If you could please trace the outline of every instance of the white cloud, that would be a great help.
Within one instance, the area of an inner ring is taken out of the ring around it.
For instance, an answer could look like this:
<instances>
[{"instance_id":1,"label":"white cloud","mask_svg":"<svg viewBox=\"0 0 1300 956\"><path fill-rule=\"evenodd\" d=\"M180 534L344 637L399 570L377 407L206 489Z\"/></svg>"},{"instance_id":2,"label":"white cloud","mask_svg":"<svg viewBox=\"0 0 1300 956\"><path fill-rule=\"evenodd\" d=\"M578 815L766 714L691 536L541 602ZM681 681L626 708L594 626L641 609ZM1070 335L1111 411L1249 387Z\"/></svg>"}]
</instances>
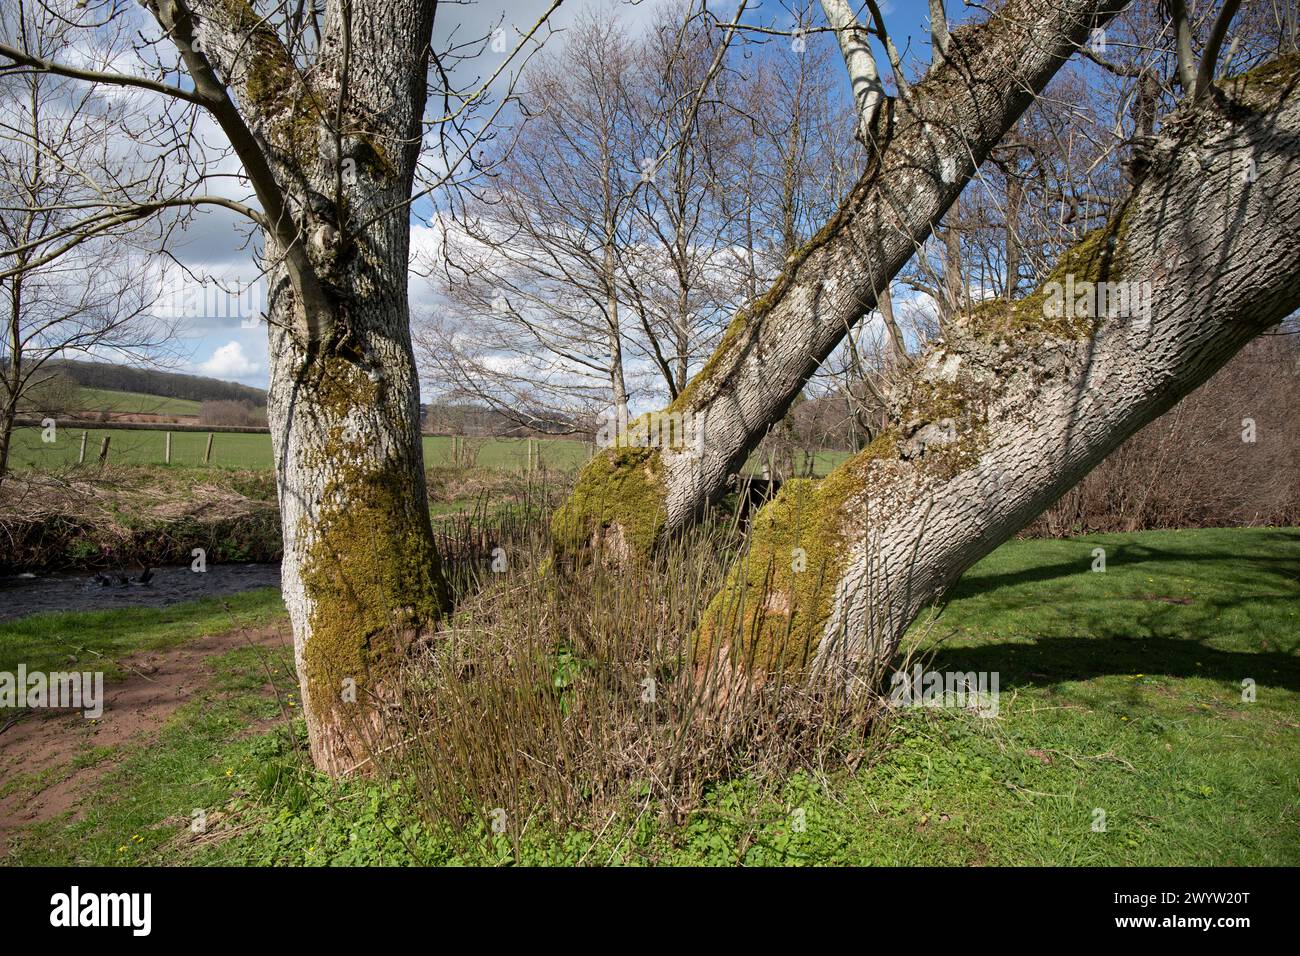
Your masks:
<instances>
[{"instance_id":1,"label":"white cloud","mask_svg":"<svg viewBox=\"0 0 1300 956\"><path fill-rule=\"evenodd\" d=\"M237 341L231 341L216 349L210 359L200 365L199 370L205 375L222 379L244 379L256 376L260 369L258 364L250 360L244 352L242 344Z\"/></svg>"}]
</instances>

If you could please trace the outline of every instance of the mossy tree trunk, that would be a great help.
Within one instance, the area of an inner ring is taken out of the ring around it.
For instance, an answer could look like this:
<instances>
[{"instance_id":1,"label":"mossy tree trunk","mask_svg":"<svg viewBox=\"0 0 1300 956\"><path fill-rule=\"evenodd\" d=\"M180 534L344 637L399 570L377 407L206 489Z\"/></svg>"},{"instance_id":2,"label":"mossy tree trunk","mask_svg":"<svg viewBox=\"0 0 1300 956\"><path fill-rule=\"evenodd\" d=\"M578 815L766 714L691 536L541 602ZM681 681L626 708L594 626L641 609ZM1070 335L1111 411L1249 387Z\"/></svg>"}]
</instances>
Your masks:
<instances>
[{"instance_id":1,"label":"mossy tree trunk","mask_svg":"<svg viewBox=\"0 0 1300 956\"><path fill-rule=\"evenodd\" d=\"M607 537L627 541L629 527L654 523L650 533L631 536L640 549L688 525L725 492L728 483L772 425L781 420L810 377L857 321L874 308L877 295L910 259L980 164L1092 29L1106 23L1127 0L1006 0L987 22L954 31L948 51L908 93L881 112L873 127L874 157L832 220L804 247L795 251L771 289L733 319L714 355L667 410L697 436L684 447L653 450L654 462L606 451L583 473L573 497L556 516L554 526L560 545L584 544ZM619 471L632 466L653 480L622 481ZM644 491L641 496L629 494L632 483Z\"/></svg>"},{"instance_id":2,"label":"mossy tree trunk","mask_svg":"<svg viewBox=\"0 0 1300 956\"><path fill-rule=\"evenodd\" d=\"M357 349L367 356L366 362L338 355L310 356L292 334L271 325L271 378L268 406L275 455L284 544L281 591L295 631L295 653L312 753L317 766L334 774L361 764L383 740L384 712L392 703L396 670L408 646L430 630L447 606L448 595L431 532L418 421L418 386L410 349L404 295L390 302L349 300L345 309Z\"/></svg>"},{"instance_id":3,"label":"mossy tree trunk","mask_svg":"<svg viewBox=\"0 0 1300 956\"><path fill-rule=\"evenodd\" d=\"M751 552L710 607L696 641L696 666L735 680L785 664L837 679L881 676L909 623L977 561L1026 525L1139 428L1167 410L1221 367L1241 347L1300 306L1300 58L1291 55L1225 84L1195 107L1185 106L1166 120L1144 175L1118 218L1067 253L1042 288L1014 303L986 302L954 323L947 338L929 349L916 373L897 396L892 425L871 446L820 482L793 481L755 518ZM1128 296L1128 306L1096 307L1085 282ZM1077 295L1071 310L1057 293L1072 282ZM1093 556L1083 553L1079 570L1087 573Z\"/></svg>"},{"instance_id":4,"label":"mossy tree trunk","mask_svg":"<svg viewBox=\"0 0 1300 956\"><path fill-rule=\"evenodd\" d=\"M176 43L200 95L229 138L262 205L265 255L270 263L268 305L270 380L268 412L275 454L284 542L283 593L293 626L296 657L313 758L319 768L337 775L362 765L384 739L385 712L393 703L397 669L406 646L434 627L448 600L428 514L419 423L418 381L411 348L407 288L412 183L422 140L433 0L355 0L327 5L310 70L302 69L303 49L289 50L277 28L243 0L157 0L150 6Z\"/></svg>"}]
</instances>

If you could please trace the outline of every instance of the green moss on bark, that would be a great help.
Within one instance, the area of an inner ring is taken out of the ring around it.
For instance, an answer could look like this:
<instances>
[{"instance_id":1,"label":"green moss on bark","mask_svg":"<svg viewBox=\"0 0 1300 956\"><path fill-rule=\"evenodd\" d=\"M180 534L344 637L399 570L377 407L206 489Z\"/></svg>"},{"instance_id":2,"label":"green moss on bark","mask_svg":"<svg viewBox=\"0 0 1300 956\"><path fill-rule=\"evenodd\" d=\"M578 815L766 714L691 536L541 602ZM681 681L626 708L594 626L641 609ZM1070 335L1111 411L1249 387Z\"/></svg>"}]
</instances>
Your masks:
<instances>
[{"instance_id":1,"label":"green moss on bark","mask_svg":"<svg viewBox=\"0 0 1300 956\"><path fill-rule=\"evenodd\" d=\"M618 557L644 558L649 555L665 523L665 486L660 455L656 448L633 448L601 449L584 468L573 491L566 502L552 517L552 536L559 554L579 554L598 538L608 547L625 549L627 553Z\"/></svg>"},{"instance_id":2,"label":"green moss on bark","mask_svg":"<svg viewBox=\"0 0 1300 956\"><path fill-rule=\"evenodd\" d=\"M1281 95L1296 88L1300 81L1300 53L1294 52L1276 58L1239 75L1216 82L1234 97L1251 105L1276 105Z\"/></svg>"},{"instance_id":3,"label":"green moss on bark","mask_svg":"<svg viewBox=\"0 0 1300 956\"><path fill-rule=\"evenodd\" d=\"M757 674L802 667L812 659L832 610L836 588L846 572L851 549L870 525L883 524L899 511L914 506L938 486L977 464L988 446L987 410L989 397L976 381L960 370L950 379L914 378L899 402L897 420L865 449L822 480L789 480L774 500L758 512L751 524L749 547L744 561L737 565L703 617L695 637L693 663L699 668L726 654L731 665Z\"/></svg>"},{"instance_id":4,"label":"green moss on bark","mask_svg":"<svg viewBox=\"0 0 1300 956\"><path fill-rule=\"evenodd\" d=\"M731 664L758 673L801 667L811 659L830 613L835 587L846 569L850 547L849 501L870 494L876 462L897 457L898 433L891 429L878 436L868 447L820 481L798 478L785 483L776 497L759 511L751 523L749 545L745 559L733 568L723 588L712 601L695 636L692 659L700 667L726 653Z\"/></svg>"},{"instance_id":5,"label":"green moss on bark","mask_svg":"<svg viewBox=\"0 0 1300 956\"><path fill-rule=\"evenodd\" d=\"M303 560L301 576L310 608L310 637L302 651L307 687L315 714L323 716L339 709L344 680L355 680L359 706L388 683L399 660L400 649L431 629L450 605L449 593L435 548L426 500L415 463L391 456L376 463L361 437L348 434L342 424L332 426L325 448L309 466L326 470L330 478L298 530L299 538L313 542ZM324 360L316 397L326 421L343 422L349 410L380 400L379 387L348 362L335 358Z\"/></svg>"},{"instance_id":6,"label":"green moss on bark","mask_svg":"<svg viewBox=\"0 0 1300 956\"><path fill-rule=\"evenodd\" d=\"M727 326L718 344L702 369L691 379L666 410L669 414L689 410L706 383L712 382L718 376L723 365L743 337L750 323L750 313L742 309Z\"/></svg>"},{"instance_id":7,"label":"green moss on bark","mask_svg":"<svg viewBox=\"0 0 1300 956\"><path fill-rule=\"evenodd\" d=\"M1068 309L1057 315L1049 314L1049 287L1053 282L1063 287L1072 276L1074 285L1110 281L1122 268L1129 207L1125 207L1111 222L1088 233L1078 242L1063 253L1055 268L1033 292L1017 300L990 299L976 304L965 321L965 325L977 334L1031 336L1035 342L1043 337L1079 339L1091 336L1097 329L1097 316L1071 314Z\"/></svg>"}]
</instances>

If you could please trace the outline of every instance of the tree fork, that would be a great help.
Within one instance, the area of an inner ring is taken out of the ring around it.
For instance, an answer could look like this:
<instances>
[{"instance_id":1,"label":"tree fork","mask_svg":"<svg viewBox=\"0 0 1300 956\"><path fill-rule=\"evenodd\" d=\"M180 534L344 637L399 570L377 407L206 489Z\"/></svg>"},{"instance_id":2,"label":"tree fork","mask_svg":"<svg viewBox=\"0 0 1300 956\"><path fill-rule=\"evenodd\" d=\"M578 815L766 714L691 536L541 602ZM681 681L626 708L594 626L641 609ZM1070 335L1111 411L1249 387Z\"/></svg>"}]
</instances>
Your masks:
<instances>
[{"instance_id":1,"label":"tree fork","mask_svg":"<svg viewBox=\"0 0 1300 956\"><path fill-rule=\"evenodd\" d=\"M712 357L665 412L697 433L691 447L651 447L647 456L606 449L583 472L573 496L556 515L552 526L561 552L614 538L617 551L642 552L697 519L725 492L729 477L739 469L771 425L781 419L810 377L856 322L874 308L877 295L914 254L983 160L1088 34L1126 6L1124 0L1008 0L989 21L952 31L946 52L905 98L878 112L882 140L868 168L833 217L806 246L794 253L768 292L733 319Z\"/></svg>"},{"instance_id":2,"label":"tree fork","mask_svg":"<svg viewBox=\"0 0 1300 956\"><path fill-rule=\"evenodd\" d=\"M976 562L1031 521L1127 438L1210 377L1246 343L1300 307L1300 55L1292 54L1226 83L1196 104L1189 100L1167 119L1153 149L1153 163L1118 217L1068 251L1045 283L1025 299L983 302L958 321L947 339L932 345L895 400L891 425L872 445L819 482L793 481L755 518L750 551L715 599L695 637L694 664L724 682L805 664L813 676L872 678L884 672L909 624ZM1134 315L1102 315L1098 302L1119 298Z\"/></svg>"}]
</instances>

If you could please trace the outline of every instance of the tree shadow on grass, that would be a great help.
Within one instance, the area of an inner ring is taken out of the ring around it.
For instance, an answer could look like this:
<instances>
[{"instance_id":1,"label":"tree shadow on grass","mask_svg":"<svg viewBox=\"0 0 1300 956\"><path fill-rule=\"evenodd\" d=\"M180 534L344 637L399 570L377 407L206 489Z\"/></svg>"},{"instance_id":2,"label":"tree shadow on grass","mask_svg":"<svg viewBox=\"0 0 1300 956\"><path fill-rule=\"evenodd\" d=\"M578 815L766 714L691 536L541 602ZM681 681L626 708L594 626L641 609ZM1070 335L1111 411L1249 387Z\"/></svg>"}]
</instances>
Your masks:
<instances>
[{"instance_id":1,"label":"tree shadow on grass","mask_svg":"<svg viewBox=\"0 0 1300 956\"><path fill-rule=\"evenodd\" d=\"M1002 689L1017 685L1050 685L1111 675L1149 674L1183 678L1201 677L1239 685L1244 678L1251 678L1260 686L1300 691L1300 660L1285 652L1246 652L1219 650L1196 640L1166 637L1045 637L1031 642L1003 642L970 647L940 646L930 667L937 671L998 672Z\"/></svg>"},{"instance_id":2,"label":"tree shadow on grass","mask_svg":"<svg viewBox=\"0 0 1300 956\"><path fill-rule=\"evenodd\" d=\"M1095 538L1062 539L1061 544L1077 543L1080 557L1071 561L1036 565L1012 571L967 574L949 592L950 601L982 594L1001 588L1047 581L1091 572L1092 548L1099 546L1106 547L1108 565L1115 570L1130 569L1142 564L1211 563L1228 566L1236 576L1257 575L1259 580L1275 577L1288 582L1300 582L1300 547L1294 555L1261 557L1241 554L1240 550L1225 543L1222 548L1208 548L1198 551L1169 549L1129 542L1107 543L1103 534ZM1300 530L1278 530L1275 539L1300 545Z\"/></svg>"},{"instance_id":3,"label":"tree shadow on grass","mask_svg":"<svg viewBox=\"0 0 1300 956\"><path fill-rule=\"evenodd\" d=\"M1047 685L1108 675L1148 674L1175 677L1205 677L1238 685L1246 677L1261 685L1300 691L1300 634L1296 634L1294 612L1300 605L1300 553L1243 553L1242 544L1228 540L1186 550L1120 541L1112 545L1099 538L1076 541L1085 560L1045 564L1009 571L966 576L948 595L952 603L966 598L983 603L983 613L1004 614L997 637L1037 628L1058 633L1026 634L1032 641L980 641L980 627L958 627L957 643L940 642L935 648L934 668L942 670L1000 672L1002 685ZM1190 589L1187 594L1132 593L1139 578L1114 576L1121 594L1073 593L1051 587L1015 588L1090 573L1090 551L1097 544L1107 547L1110 569L1130 571L1145 563L1166 571L1176 564L1208 562L1220 566L1213 571L1213 595ZM1300 529L1278 529L1269 540L1300 544ZM1036 608L1034 615L1017 622L1016 610Z\"/></svg>"}]
</instances>

